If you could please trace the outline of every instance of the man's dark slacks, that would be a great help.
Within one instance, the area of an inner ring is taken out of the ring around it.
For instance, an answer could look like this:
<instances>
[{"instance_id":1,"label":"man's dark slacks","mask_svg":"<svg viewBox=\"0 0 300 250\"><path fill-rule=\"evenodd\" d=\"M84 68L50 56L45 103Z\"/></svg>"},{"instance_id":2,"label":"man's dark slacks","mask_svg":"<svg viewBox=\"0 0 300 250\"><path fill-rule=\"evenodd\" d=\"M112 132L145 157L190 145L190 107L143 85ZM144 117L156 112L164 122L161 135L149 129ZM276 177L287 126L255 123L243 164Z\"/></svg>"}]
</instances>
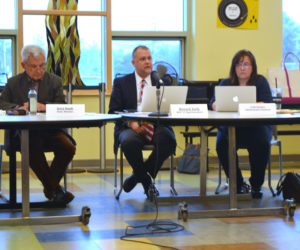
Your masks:
<instances>
[{"instance_id":1,"label":"man's dark slacks","mask_svg":"<svg viewBox=\"0 0 300 250\"><path fill-rule=\"evenodd\" d=\"M151 143L148 143L143 135L138 134L133 130L129 128L126 128L121 131L119 135L119 140L121 148L124 153L127 160L132 167L133 171L137 178L138 182L142 182L146 178L147 172L154 178L155 178L164 161L175 151L176 141L172 130L168 128L163 126L158 126L160 127L155 127L155 129ZM154 145L154 149L146 161L144 161L142 151L143 147L147 144L151 144Z\"/></svg>"},{"instance_id":2,"label":"man's dark slacks","mask_svg":"<svg viewBox=\"0 0 300 250\"><path fill-rule=\"evenodd\" d=\"M30 166L37 176L42 183L44 187L47 191L55 191L59 187L59 183L66 171L67 166L71 161L75 153L76 149L74 143L69 136L62 131L56 130L35 130L29 132L29 156ZM54 153L54 158L49 168L49 166L45 156L45 151L50 151Z\"/></svg>"}]
</instances>

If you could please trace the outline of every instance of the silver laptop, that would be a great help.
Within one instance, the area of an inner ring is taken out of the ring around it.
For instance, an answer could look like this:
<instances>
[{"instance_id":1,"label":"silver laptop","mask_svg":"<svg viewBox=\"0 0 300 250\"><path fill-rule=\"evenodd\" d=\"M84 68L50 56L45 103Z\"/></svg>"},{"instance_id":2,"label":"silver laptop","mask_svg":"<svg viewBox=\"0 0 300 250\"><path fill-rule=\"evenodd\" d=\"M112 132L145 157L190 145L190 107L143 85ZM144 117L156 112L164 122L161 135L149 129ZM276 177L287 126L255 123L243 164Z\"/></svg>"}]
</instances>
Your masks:
<instances>
[{"instance_id":1,"label":"silver laptop","mask_svg":"<svg viewBox=\"0 0 300 250\"><path fill-rule=\"evenodd\" d=\"M165 86L164 88L160 86L160 94L162 97L160 109L161 112L169 113L170 104L185 104L186 102L187 93L188 89L188 86ZM139 111L144 112L156 112L157 110L157 106L156 87L154 86L146 86L143 91L143 96L141 106Z\"/></svg>"},{"instance_id":2,"label":"silver laptop","mask_svg":"<svg viewBox=\"0 0 300 250\"><path fill-rule=\"evenodd\" d=\"M215 88L216 110L216 111L221 112L237 112L238 110L238 104L241 103L255 103L256 101L256 86L216 86Z\"/></svg>"}]
</instances>

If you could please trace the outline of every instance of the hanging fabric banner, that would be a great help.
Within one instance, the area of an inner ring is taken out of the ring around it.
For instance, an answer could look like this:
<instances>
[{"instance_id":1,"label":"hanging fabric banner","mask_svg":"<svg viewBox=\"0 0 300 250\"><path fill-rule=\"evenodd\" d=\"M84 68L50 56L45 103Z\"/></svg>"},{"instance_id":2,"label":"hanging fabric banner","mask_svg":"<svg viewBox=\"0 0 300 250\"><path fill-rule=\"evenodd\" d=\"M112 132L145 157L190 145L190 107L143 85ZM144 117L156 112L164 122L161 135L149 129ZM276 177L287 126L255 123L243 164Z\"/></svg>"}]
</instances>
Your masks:
<instances>
[{"instance_id":1,"label":"hanging fabric banner","mask_svg":"<svg viewBox=\"0 0 300 250\"><path fill-rule=\"evenodd\" d=\"M48 15L45 20L46 24L47 40L48 46L47 69L50 72L60 76L62 80L63 85L67 85L68 83L72 83L72 85L82 86L84 85L82 81L80 76L78 67L80 56L80 44L77 23L77 16ZM63 0L49 0L48 6L48 10L77 10L78 0L71 0L67 1Z\"/></svg>"}]
</instances>

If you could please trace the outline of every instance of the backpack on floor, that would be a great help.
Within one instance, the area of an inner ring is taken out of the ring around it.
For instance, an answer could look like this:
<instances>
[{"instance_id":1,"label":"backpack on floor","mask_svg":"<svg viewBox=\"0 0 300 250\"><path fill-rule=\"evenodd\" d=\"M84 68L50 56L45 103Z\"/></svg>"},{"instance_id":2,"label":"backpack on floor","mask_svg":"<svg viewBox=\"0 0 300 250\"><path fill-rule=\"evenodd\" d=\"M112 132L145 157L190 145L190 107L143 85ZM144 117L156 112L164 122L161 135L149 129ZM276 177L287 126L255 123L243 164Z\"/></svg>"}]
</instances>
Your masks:
<instances>
[{"instance_id":1,"label":"backpack on floor","mask_svg":"<svg viewBox=\"0 0 300 250\"><path fill-rule=\"evenodd\" d=\"M198 144L187 144L187 145L184 151L183 156L180 157L179 162L177 167L177 171L181 173L194 174L199 174L200 170L200 145Z\"/></svg>"},{"instance_id":2,"label":"backpack on floor","mask_svg":"<svg viewBox=\"0 0 300 250\"><path fill-rule=\"evenodd\" d=\"M278 195L282 192L284 200L285 199L289 199L293 198L296 202L300 202L300 175L297 173L288 172L282 176L281 177L278 183L276 188L277 190L277 195Z\"/></svg>"}]
</instances>

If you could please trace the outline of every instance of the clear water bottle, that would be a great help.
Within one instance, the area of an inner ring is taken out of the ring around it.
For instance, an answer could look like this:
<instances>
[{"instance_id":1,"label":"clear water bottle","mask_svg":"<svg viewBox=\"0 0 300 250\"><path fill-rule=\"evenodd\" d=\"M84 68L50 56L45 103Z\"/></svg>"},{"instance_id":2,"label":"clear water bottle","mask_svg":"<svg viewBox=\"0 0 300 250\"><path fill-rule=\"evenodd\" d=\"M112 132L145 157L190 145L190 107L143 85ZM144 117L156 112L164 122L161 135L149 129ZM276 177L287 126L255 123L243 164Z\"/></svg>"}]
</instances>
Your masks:
<instances>
[{"instance_id":1,"label":"clear water bottle","mask_svg":"<svg viewBox=\"0 0 300 250\"><path fill-rule=\"evenodd\" d=\"M30 115L35 115L37 112L37 93L35 89L36 88L31 88L28 93L29 105L29 111Z\"/></svg>"}]
</instances>

